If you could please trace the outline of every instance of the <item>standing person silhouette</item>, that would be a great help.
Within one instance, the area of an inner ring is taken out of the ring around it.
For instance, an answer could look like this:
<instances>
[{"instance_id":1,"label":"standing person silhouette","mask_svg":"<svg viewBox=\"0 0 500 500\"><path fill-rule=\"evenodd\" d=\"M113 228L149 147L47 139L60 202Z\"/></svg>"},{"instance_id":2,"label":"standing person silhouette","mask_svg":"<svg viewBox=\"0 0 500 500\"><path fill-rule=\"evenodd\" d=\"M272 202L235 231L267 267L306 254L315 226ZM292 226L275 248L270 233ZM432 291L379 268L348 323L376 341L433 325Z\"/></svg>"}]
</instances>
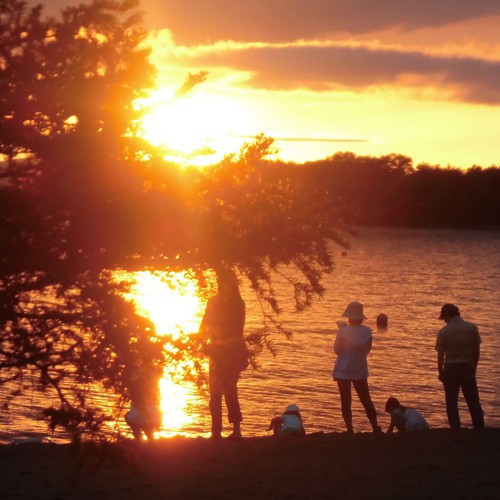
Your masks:
<instances>
[{"instance_id":1,"label":"standing person silhouette","mask_svg":"<svg viewBox=\"0 0 500 500\"><path fill-rule=\"evenodd\" d=\"M232 433L228 438L237 439L242 438L241 429L242 415L239 402L237 385L241 372L246 369L249 363L247 350L243 333L245 321L245 304L240 294L238 280L234 271L227 268L216 269L218 289L217 294L209 299L200 328L200 332L207 337L208 343L207 351L209 358L209 383L210 399L209 406L212 420L211 435L213 439L220 439L222 435L222 399L224 398L227 409L229 422L233 425Z\"/></svg>"},{"instance_id":2,"label":"standing person silhouette","mask_svg":"<svg viewBox=\"0 0 500 500\"><path fill-rule=\"evenodd\" d=\"M352 397L351 386L353 385L366 413L374 432L382 432L377 420L377 413L369 392L367 356L372 346L372 330L362 323L365 318L361 302L354 301L349 304L342 315L348 319L348 324L339 324L339 329L334 344L334 351L337 355L332 376L337 383L340 392L342 414L348 433L353 433L352 414Z\"/></svg>"},{"instance_id":3,"label":"standing person silhouette","mask_svg":"<svg viewBox=\"0 0 500 500\"><path fill-rule=\"evenodd\" d=\"M476 377L476 371L479 360L481 339L477 326L473 323L465 321L461 318L459 308L453 304L443 304L439 318L447 324L438 333L435 348L438 353L438 378L443 384L445 393L446 409L448 421L451 428L461 428L458 404L458 397L461 390L468 406L474 428L484 428L484 417L479 395Z\"/></svg>"}]
</instances>

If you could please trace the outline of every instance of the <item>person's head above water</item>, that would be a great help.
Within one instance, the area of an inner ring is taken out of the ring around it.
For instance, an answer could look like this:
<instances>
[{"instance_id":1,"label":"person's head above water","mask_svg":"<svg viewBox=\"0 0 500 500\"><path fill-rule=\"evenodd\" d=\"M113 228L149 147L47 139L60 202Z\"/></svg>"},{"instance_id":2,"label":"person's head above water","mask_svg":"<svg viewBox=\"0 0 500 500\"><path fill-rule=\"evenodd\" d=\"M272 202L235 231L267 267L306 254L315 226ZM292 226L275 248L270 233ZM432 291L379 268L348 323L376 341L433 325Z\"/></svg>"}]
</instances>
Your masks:
<instances>
[{"instance_id":1,"label":"person's head above water","mask_svg":"<svg viewBox=\"0 0 500 500\"><path fill-rule=\"evenodd\" d=\"M377 327L382 328L387 328L388 326L388 317L385 313L381 313L377 316L376 321L376 323Z\"/></svg>"}]
</instances>

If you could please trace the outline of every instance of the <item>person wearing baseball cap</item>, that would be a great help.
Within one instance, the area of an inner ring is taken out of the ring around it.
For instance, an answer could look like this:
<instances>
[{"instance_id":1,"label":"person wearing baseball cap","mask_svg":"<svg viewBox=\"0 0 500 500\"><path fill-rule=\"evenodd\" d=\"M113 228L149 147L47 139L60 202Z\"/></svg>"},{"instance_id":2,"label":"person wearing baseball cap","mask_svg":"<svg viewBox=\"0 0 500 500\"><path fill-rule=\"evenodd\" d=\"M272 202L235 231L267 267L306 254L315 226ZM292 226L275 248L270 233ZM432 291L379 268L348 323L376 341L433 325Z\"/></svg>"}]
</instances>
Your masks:
<instances>
[{"instance_id":1,"label":"person wearing baseball cap","mask_svg":"<svg viewBox=\"0 0 500 500\"><path fill-rule=\"evenodd\" d=\"M438 353L438 378L443 383L448 421L451 428L460 428L461 424L458 406L458 397L461 390L469 409L474 428L484 428L484 416L480 400L476 377L476 371L479 360L481 338L476 324L462 320L458 306L448 303L443 305L438 319L442 320L447 324L438 332L435 348Z\"/></svg>"}]
</instances>

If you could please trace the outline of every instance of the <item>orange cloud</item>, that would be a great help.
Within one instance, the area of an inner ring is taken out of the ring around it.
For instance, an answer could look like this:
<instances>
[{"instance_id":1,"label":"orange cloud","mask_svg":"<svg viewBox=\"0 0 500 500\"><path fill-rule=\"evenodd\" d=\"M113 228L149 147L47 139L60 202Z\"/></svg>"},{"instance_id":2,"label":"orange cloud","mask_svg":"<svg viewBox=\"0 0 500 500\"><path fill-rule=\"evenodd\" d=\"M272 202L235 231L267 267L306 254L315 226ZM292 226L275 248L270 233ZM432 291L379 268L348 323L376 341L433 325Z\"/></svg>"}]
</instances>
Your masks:
<instances>
[{"instance_id":1,"label":"orange cloud","mask_svg":"<svg viewBox=\"0 0 500 500\"><path fill-rule=\"evenodd\" d=\"M277 90L310 89L316 91L347 89L360 91L376 87L402 87L408 90L414 89L420 94L424 88L432 89L434 94L443 98L467 102L498 105L500 101L500 60L467 57L420 51L400 45L387 46L382 43L348 40L337 42L255 43L219 42L212 45L185 48L181 50L167 49L170 64L174 60L185 66L211 71L224 68L234 72L242 72L247 75L247 84L257 88ZM155 44L161 54L161 44ZM161 55L158 59L161 65Z\"/></svg>"}]
</instances>

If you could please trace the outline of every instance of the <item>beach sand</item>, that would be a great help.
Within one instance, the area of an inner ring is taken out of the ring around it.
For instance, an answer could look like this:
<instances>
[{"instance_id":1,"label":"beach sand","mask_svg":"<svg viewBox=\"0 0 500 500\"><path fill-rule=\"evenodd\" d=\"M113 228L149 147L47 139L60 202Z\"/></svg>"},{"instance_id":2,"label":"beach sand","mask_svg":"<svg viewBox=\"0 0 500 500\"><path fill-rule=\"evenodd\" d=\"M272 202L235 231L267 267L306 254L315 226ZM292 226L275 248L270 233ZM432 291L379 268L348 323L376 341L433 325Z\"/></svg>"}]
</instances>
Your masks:
<instances>
[{"instance_id":1,"label":"beach sand","mask_svg":"<svg viewBox=\"0 0 500 500\"><path fill-rule=\"evenodd\" d=\"M248 438L239 441L179 438L158 440L150 443L84 444L77 448L71 445L32 443L0 446L1 498L76 499L114 498L119 499L199 498L222 499L268 498L397 499L500 498L500 429L462 430L435 429L421 432L386 434L359 433L351 435L336 433L319 433L296 438L278 439L272 437Z\"/></svg>"}]
</instances>

